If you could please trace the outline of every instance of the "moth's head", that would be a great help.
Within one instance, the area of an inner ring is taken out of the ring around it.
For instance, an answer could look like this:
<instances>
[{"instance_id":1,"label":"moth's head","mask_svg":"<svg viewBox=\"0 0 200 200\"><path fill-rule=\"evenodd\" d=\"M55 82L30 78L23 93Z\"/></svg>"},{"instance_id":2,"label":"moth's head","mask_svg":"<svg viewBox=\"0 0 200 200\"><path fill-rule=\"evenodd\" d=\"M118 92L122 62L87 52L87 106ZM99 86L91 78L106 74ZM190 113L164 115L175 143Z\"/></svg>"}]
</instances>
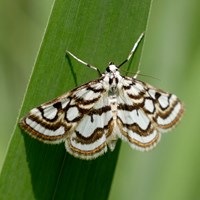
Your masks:
<instances>
[{"instance_id":1,"label":"moth's head","mask_svg":"<svg viewBox=\"0 0 200 200\"><path fill-rule=\"evenodd\" d=\"M118 72L118 68L113 62L109 62L109 66L106 68L106 72L109 73L116 73L117 70Z\"/></svg>"}]
</instances>

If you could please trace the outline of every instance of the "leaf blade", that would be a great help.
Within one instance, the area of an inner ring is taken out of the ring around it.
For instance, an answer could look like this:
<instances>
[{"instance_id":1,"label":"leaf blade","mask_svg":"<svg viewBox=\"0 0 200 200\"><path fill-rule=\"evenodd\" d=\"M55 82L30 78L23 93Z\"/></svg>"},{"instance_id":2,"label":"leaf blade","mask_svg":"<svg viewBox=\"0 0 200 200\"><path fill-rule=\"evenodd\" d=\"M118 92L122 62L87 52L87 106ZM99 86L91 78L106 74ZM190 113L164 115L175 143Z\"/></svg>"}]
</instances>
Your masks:
<instances>
[{"instance_id":1,"label":"leaf blade","mask_svg":"<svg viewBox=\"0 0 200 200\"><path fill-rule=\"evenodd\" d=\"M126 56L139 35L145 29L151 0L146 0L142 2L138 0L132 1L123 1L123 4L115 1L100 1L96 2L84 1L56 0L54 6L43 42L39 53L21 112L21 116L25 114L31 108L62 94L68 89L72 88L76 85L75 76L76 75L78 85L85 82L92 77L89 70L72 60L72 65L76 74L68 70L64 54L66 48L84 60L95 63L103 71L110 58L115 58L119 64ZM16 125L16 127L2 172L0 182L0 193L3 199L48 199L52 198L59 199L107 199L111 185L119 149L119 143L114 153L108 153L104 156L93 161L85 161L76 159L66 153L63 145L52 146L44 144L34 140L24 133ZM135 62L132 63L134 67L139 63L140 53L138 51L135 57ZM14 181L9 180L9 176L14 177ZM138 30L133 33L133 29ZM120 49L117 48L119 42ZM11 193L9 188L13 188ZM67 82L67 86L63 84Z\"/></svg>"}]
</instances>

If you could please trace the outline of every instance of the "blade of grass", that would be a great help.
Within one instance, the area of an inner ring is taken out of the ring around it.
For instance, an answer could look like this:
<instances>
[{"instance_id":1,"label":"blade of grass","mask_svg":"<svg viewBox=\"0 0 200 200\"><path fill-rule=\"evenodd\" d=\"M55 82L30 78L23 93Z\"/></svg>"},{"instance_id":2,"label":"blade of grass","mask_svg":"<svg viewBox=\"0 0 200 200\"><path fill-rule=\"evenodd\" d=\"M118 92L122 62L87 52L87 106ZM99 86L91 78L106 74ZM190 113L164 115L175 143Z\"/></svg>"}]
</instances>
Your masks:
<instances>
[{"instance_id":1,"label":"blade of grass","mask_svg":"<svg viewBox=\"0 0 200 200\"><path fill-rule=\"evenodd\" d=\"M96 73L90 76L91 69L86 68L75 61L71 59L71 70L70 63L65 60L65 50L68 49L82 59L104 70L110 58L113 58L116 64L124 60L128 54L133 44L141 33L146 29L148 14L151 0L117 1L113 0L93 1L86 0L84 1L56 0L52 12L34 69L22 109L20 116L22 116L32 108L61 94L72 88L96 77ZM0 191L1 199L107 199L112 181L120 145L118 144L115 151L93 161L85 161L74 158L65 152L64 144L58 145L50 145L44 144L33 139L19 129L17 124L8 151L1 175L0 184ZM136 54L132 63L132 67L138 66L141 50L141 45Z\"/></svg>"}]
</instances>

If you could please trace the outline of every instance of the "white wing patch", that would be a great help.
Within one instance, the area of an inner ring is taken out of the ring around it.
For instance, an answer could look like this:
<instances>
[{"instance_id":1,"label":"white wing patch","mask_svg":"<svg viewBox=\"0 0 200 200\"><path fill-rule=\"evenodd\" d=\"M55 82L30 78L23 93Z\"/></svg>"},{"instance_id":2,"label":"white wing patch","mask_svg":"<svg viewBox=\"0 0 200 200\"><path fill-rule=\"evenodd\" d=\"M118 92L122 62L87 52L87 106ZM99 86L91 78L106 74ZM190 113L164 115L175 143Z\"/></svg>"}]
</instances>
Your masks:
<instances>
[{"instance_id":1,"label":"white wing patch","mask_svg":"<svg viewBox=\"0 0 200 200\"><path fill-rule=\"evenodd\" d=\"M44 109L43 108L43 113L45 114L43 114L45 118L50 119L50 120L55 118L57 114L58 110L57 108L52 107L48 107Z\"/></svg>"},{"instance_id":2,"label":"white wing patch","mask_svg":"<svg viewBox=\"0 0 200 200\"><path fill-rule=\"evenodd\" d=\"M181 104L179 103L178 102L174 108L173 106L173 109L171 113L165 118L163 118L159 116L158 115L157 122L158 124L163 125L167 125L174 121L179 113L181 109Z\"/></svg>"},{"instance_id":3,"label":"white wing patch","mask_svg":"<svg viewBox=\"0 0 200 200\"><path fill-rule=\"evenodd\" d=\"M155 108L154 103L153 105L153 100L151 99L145 99L144 104L144 108L151 113L153 113Z\"/></svg>"},{"instance_id":4,"label":"white wing patch","mask_svg":"<svg viewBox=\"0 0 200 200\"><path fill-rule=\"evenodd\" d=\"M146 115L144 114L142 110L136 110L136 109L132 111L131 112L126 110L122 110L118 111L118 116L120 120L121 120L123 124L127 124L130 125L135 123L136 124L142 129L145 130L148 128L150 121Z\"/></svg>"},{"instance_id":5,"label":"white wing patch","mask_svg":"<svg viewBox=\"0 0 200 200\"><path fill-rule=\"evenodd\" d=\"M60 126L60 127L54 130L45 128L45 127L35 121L32 120L28 118L26 118L25 122L27 126L31 127L30 128L38 133L48 137L55 136L60 136L64 135L65 131L65 130L64 126ZM56 144L56 141L55 142Z\"/></svg>"},{"instance_id":6,"label":"white wing patch","mask_svg":"<svg viewBox=\"0 0 200 200\"><path fill-rule=\"evenodd\" d=\"M80 116L80 113L77 107L73 106L75 107L70 107L66 112L66 117L67 121L72 121L76 118Z\"/></svg>"}]
</instances>

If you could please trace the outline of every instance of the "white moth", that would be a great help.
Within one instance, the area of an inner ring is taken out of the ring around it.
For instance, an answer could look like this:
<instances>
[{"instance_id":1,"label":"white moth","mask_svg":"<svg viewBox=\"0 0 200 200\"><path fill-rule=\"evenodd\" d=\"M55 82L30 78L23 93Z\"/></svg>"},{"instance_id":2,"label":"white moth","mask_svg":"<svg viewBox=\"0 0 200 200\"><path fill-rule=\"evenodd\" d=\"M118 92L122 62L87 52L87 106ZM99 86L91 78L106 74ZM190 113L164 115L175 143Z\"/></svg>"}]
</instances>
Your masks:
<instances>
[{"instance_id":1,"label":"white moth","mask_svg":"<svg viewBox=\"0 0 200 200\"><path fill-rule=\"evenodd\" d=\"M151 149L157 144L161 137L161 133L169 130L175 126L181 118L184 111L182 102L174 95L155 88L148 84L138 80L134 77L129 77L120 75L119 68L131 58L134 53L144 34L142 33L133 47L127 59L118 66L110 63L106 69L105 73L101 74L99 69L81 60L68 51L67 54L70 55L79 62L95 70L100 74L99 78L74 89L59 97L51 101L31 110L20 122L20 126L33 137L46 143L55 144L65 142L66 151L74 156L83 159L94 159L108 151L108 146L113 152L118 138L128 142L131 147L142 151Z\"/></svg>"}]
</instances>

